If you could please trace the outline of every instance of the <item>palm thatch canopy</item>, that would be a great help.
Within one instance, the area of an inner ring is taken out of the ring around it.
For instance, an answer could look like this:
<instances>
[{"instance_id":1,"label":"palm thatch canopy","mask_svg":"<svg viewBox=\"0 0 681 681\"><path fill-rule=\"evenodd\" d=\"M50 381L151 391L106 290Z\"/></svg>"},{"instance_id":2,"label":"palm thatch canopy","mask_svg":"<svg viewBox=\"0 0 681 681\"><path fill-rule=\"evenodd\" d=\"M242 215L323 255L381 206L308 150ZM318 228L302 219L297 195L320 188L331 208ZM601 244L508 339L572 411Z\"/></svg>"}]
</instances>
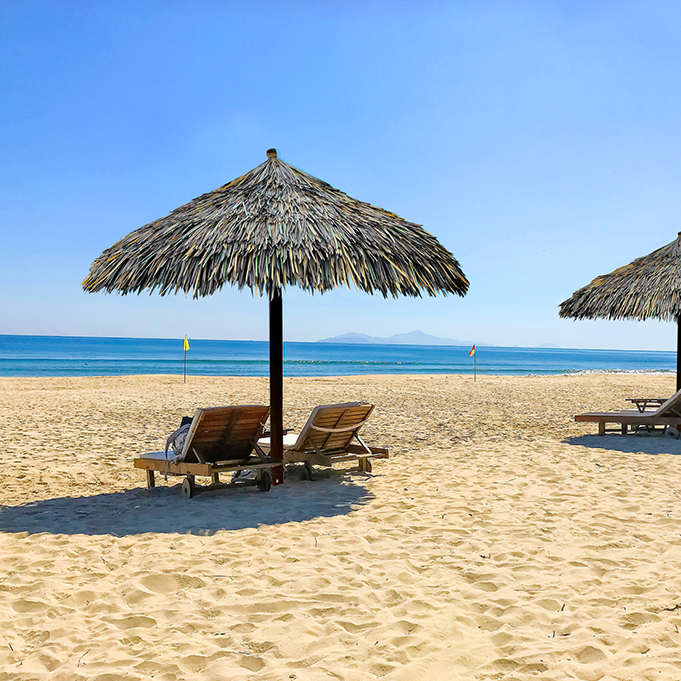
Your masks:
<instances>
[{"instance_id":1,"label":"palm thatch canopy","mask_svg":"<svg viewBox=\"0 0 681 681\"><path fill-rule=\"evenodd\" d=\"M565 318L583 319L636 320L656 319L677 322L677 373L676 390L681 390L681 231L678 238L669 244L608 274L597 277L591 283L575 292L572 297L560 304L559 316Z\"/></svg>"},{"instance_id":2,"label":"palm thatch canopy","mask_svg":"<svg viewBox=\"0 0 681 681\"><path fill-rule=\"evenodd\" d=\"M268 295L270 311L270 399L271 455L276 461L283 458L283 331L282 288L295 285L312 292L324 292L341 285L383 295L466 294L469 284L456 259L428 232L390 212L353 199L324 182L283 162L271 148L266 161L254 170L144 226L124 237L95 260L82 286L88 292L137 293L156 290L162 295L181 291L197 298L212 294L227 284Z\"/></svg>"},{"instance_id":3,"label":"palm thatch canopy","mask_svg":"<svg viewBox=\"0 0 681 681\"><path fill-rule=\"evenodd\" d=\"M94 262L82 286L88 292L138 293L157 290L161 295L180 292L198 297L208 296L227 284L271 295L282 287L297 286L310 291L323 292L342 285L381 295L466 294L469 284L456 259L428 232L394 214L355 199L278 158L275 150L269 150L267 160L250 172L174 210L166 216L134 231L103 252Z\"/></svg>"},{"instance_id":4,"label":"palm thatch canopy","mask_svg":"<svg viewBox=\"0 0 681 681\"><path fill-rule=\"evenodd\" d=\"M612 320L628 319L633 320L644 320L653 318L668 321L677 321L681 312L681 232L679 237L671 243L608 274L597 277L591 283L575 292L569 299L560 304L560 318L591 319L602 318Z\"/></svg>"}]
</instances>

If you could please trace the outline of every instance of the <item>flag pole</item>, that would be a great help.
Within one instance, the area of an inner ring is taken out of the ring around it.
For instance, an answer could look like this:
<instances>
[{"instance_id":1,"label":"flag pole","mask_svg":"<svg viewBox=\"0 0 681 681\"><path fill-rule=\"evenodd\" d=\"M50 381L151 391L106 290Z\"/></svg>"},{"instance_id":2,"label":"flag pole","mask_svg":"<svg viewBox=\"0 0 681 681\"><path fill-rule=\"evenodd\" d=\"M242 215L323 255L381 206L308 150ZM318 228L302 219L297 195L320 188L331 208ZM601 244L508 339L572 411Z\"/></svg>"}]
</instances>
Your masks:
<instances>
[{"instance_id":1,"label":"flag pole","mask_svg":"<svg viewBox=\"0 0 681 681\"><path fill-rule=\"evenodd\" d=\"M184 378L183 382L186 383L187 365L187 353L189 346L186 334L185 336L184 343Z\"/></svg>"},{"instance_id":2,"label":"flag pole","mask_svg":"<svg viewBox=\"0 0 681 681\"><path fill-rule=\"evenodd\" d=\"M476 382L477 372L477 356L474 352L473 358L474 356L474 382Z\"/></svg>"}]
</instances>

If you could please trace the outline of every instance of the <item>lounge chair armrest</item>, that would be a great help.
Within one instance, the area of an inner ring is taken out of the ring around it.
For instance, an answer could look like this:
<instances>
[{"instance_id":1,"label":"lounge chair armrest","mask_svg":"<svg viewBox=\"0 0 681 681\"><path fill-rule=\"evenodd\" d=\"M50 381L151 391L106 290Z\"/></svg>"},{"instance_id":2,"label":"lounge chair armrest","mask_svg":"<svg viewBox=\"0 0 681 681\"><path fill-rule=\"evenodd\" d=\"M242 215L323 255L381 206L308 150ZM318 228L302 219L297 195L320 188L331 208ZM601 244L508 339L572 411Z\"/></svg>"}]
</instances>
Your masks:
<instances>
[{"instance_id":1,"label":"lounge chair armrest","mask_svg":"<svg viewBox=\"0 0 681 681\"><path fill-rule=\"evenodd\" d=\"M347 448L348 453L378 458L389 458L389 449L382 447L369 447L365 448L358 445L351 444Z\"/></svg>"}]
</instances>

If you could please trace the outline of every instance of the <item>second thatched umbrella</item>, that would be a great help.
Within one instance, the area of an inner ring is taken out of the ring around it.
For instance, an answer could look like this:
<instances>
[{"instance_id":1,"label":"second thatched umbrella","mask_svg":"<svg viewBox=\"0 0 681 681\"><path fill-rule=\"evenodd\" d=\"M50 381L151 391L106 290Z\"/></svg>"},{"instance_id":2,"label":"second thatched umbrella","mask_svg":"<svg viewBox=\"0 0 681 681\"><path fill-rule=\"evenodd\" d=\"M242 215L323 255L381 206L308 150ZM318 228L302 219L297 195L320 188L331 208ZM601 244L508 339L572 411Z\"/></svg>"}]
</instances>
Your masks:
<instances>
[{"instance_id":1,"label":"second thatched umbrella","mask_svg":"<svg viewBox=\"0 0 681 681\"><path fill-rule=\"evenodd\" d=\"M227 284L268 296L270 303L270 390L272 458L283 459L283 343L282 288L295 285L312 292L324 292L342 285L381 295L466 294L469 284L457 261L431 234L387 211L356 200L316 178L282 161L271 148L265 162L241 177L174 210L166 216L134 231L103 252L94 262L82 286L88 292L138 293L157 290L161 295L182 292L198 298L212 294Z\"/></svg>"},{"instance_id":2,"label":"second thatched umbrella","mask_svg":"<svg viewBox=\"0 0 681 681\"><path fill-rule=\"evenodd\" d=\"M569 299L560 304L559 317L581 319L639 320L654 319L677 322L677 391L681 389L681 297L681 231L678 238L669 244L608 274L597 277L591 283L575 292Z\"/></svg>"}]
</instances>

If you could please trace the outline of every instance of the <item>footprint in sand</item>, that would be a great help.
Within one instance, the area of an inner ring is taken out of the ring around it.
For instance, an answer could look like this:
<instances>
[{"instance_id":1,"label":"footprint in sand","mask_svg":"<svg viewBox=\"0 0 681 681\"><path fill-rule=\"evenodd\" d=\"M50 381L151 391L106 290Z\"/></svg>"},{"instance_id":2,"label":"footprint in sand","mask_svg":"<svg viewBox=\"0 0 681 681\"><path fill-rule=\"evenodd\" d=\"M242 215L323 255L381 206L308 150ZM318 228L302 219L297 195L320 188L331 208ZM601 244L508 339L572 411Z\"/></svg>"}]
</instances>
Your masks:
<instances>
[{"instance_id":1,"label":"footprint in sand","mask_svg":"<svg viewBox=\"0 0 681 681\"><path fill-rule=\"evenodd\" d=\"M498 590L498 587L494 583L490 582L477 582L474 587L487 592L494 592Z\"/></svg>"},{"instance_id":2,"label":"footprint in sand","mask_svg":"<svg viewBox=\"0 0 681 681\"><path fill-rule=\"evenodd\" d=\"M622 618L622 628L627 629L634 629L639 626L660 621L660 617L652 613L644 612L631 612Z\"/></svg>"},{"instance_id":3,"label":"footprint in sand","mask_svg":"<svg viewBox=\"0 0 681 681\"><path fill-rule=\"evenodd\" d=\"M560 611L563 605L557 601L553 599L542 599L537 601L537 605L546 610L551 611Z\"/></svg>"},{"instance_id":4,"label":"footprint in sand","mask_svg":"<svg viewBox=\"0 0 681 681\"><path fill-rule=\"evenodd\" d=\"M632 585L630 586L625 586L620 589L621 593L629 595L640 595L650 590L650 588L642 585Z\"/></svg>"},{"instance_id":5,"label":"footprint in sand","mask_svg":"<svg viewBox=\"0 0 681 681\"><path fill-rule=\"evenodd\" d=\"M50 655L44 654L39 656L39 662L46 668L49 673L60 667L62 663L59 659Z\"/></svg>"},{"instance_id":6,"label":"footprint in sand","mask_svg":"<svg viewBox=\"0 0 681 681\"><path fill-rule=\"evenodd\" d=\"M483 631L495 631L504 625L504 623L497 619L490 619L486 618L480 621L482 622L478 627Z\"/></svg>"},{"instance_id":7,"label":"footprint in sand","mask_svg":"<svg viewBox=\"0 0 681 681\"><path fill-rule=\"evenodd\" d=\"M124 630L134 628L146 628L155 627L157 624L156 620L150 617L142 616L130 616L116 620L111 620L112 624L113 624L120 629Z\"/></svg>"},{"instance_id":8,"label":"footprint in sand","mask_svg":"<svg viewBox=\"0 0 681 681\"><path fill-rule=\"evenodd\" d=\"M252 672L258 672L265 667L265 663L260 657L252 656L245 656L239 661L238 665L247 669Z\"/></svg>"},{"instance_id":9,"label":"footprint in sand","mask_svg":"<svg viewBox=\"0 0 681 681\"><path fill-rule=\"evenodd\" d=\"M604 661L606 658L606 654L601 650L592 646L587 646L574 655L581 664L591 664Z\"/></svg>"},{"instance_id":10,"label":"footprint in sand","mask_svg":"<svg viewBox=\"0 0 681 681\"><path fill-rule=\"evenodd\" d=\"M196 589L204 587L206 585L205 581L197 577L188 575L174 575L175 579L179 588L184 589Z\"/></svg>"},{"instance_id":11,"label":"footprint in sand","mask_svg":"<svg viewBox=\"0 0 681 681\"><path fill-rule=\"evenodd\" d=\"M339 621L336 623L348 632L352 634L359 633L367 629L374 628L381 625L377 622L371 622L363 624L355 624L351 622L345 621Z\"/></svg>"},{"instance_id":12,"label":"footprint in sand","mask_svg":"<svg viewBox=\"0 0 681 681\"><path fill-rule=\"evenodd\" d=\"M514 638L509 634L505 632L500 632L500 633L493 635L490 639L496 646L501 647L507 645Z\"/></svg>"},{"instance_id":13,"label":"footprint in sand","mask_svg":"<svg viewBox=\"0 0 681 681\"><path fill-rule=\"evenodd\" d=\"M158 593L165 593L177 590L177 582L173 575L165 574L153 574L140 579L143 586L151 591Z\"/></svg>"},{"instance_id":14,"label":"footprint in sand","mask_svg":"<svg viewBox=\"0 0 681 681\"><path fill-rule=\"evenodd\" d=\"M12 603L12 607L16 612L21 613L31 613L38 612L44 610L48 607L46 603L24 599L20 599Z\"/></svg>"},{"instance_id":15,"label":"footprint in sand","mask_svg":"<svg viewBox=\"0 0 681 681\"><path fill-rule=\"evenodd\" d=\"M156 593L165 593L177 591L179 589L195 589L205 587L205 582L200 578L187 575L178 575L161 573L144 576L140 581L144 587Z\"/></svg>"},{"instance_id":16,"label":"footprint in sand","mask_svg":"<svg viewBox=\"0 0 681 681\"><path fill-rule=\"evenodd\" d=\"M196 673L202 672L211 660L205 656L197 655L189 655L181 660L180 667L187 672Z\"/></svg>"},{"instance_id":17,"label":"footprint in sand","mask_svg":"<svg viewBox=\"0 0 681 681\"><path fill-rule=\"evenodd\" d=\"M80 607L87 605L96 601L99 595L93 591L88 590L84 590L75 593L72 598L76 605Z\"/></svg>"},{"instance_id":18,"label":"footprint in sand","mask_svg":"<svg viewBox=\"0 0 681 681\"><path fill-rule=\"evenodd\" d=\"M151 596L148 592L137 589L132 589L126 592L123 598L128 605L134 605L147 598Z\"/></svg>"},{"instance_id":19,"label":"footprint in sand","mask_svg":"<svg viewBox=\"0 0 681 681\"><path fill-rule=\"evenodd\" d=\"M421 626L415 623L405 620L399 620L392 625L391 628L402 633L403 634L410 635L421 629Z\"/></svg>"},{"instance_id":20,"label":"footprint in sand","mask_svg":"<svg viewBox=\"0 0 681 681\"><path fill-rule=\"evenodd\" d=\"M375 676L379 677L384 676L390 672L396 669L396 667L392 665L385 663L373 663L369 668L369 672Z\"/></svg>"}]
</instances>

